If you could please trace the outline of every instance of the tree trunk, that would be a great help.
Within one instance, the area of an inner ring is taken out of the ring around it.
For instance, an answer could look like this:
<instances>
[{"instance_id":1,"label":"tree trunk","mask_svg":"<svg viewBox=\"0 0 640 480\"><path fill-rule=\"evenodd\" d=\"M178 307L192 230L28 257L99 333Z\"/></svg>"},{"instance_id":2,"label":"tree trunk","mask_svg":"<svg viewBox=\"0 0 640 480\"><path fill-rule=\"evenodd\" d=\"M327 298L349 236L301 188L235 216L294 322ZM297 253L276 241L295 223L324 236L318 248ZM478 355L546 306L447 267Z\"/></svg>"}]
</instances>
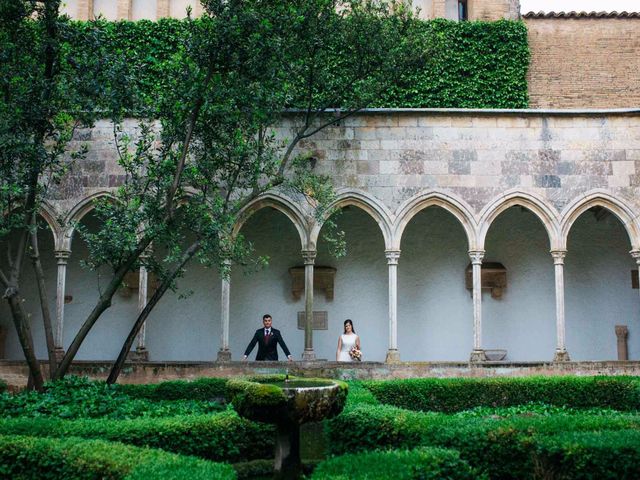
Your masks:
<instances>
[{"instance_id":1,"label":"tree trunk","mask_svg":"<svg viewBox=\"0 0 640 480\"><path fill-rule=\"evenodd\" d=\"M70 366L84 340L92 328L103 312L111 306L112 299L117 290L120 286L126 274L135 263L151 242L151 239L148 238L140 242L136 250L130 256L127 262L121 265L118 269L94 308L79 330L58 366L54 378L57 379L63 378L67 373Z\"/></svg>"},{"instance_id":2,"label":"tree trunk","mask_svg":"<svg viewBox=\"0 0 640 480\"><path fill-rule=\"evenodd\" d=\"M108 385L116 382L122 370L124 363L136 337L150 313L158 302L166 292L173 281L187 262L195 255L200 248L199 242L194 242L185 252L180 262L163 281L150 299L145 307L139 314L128 336L123 345L118 357L111 370L107 381Z\"/></svg>"},{"instance_id":3,"label":"tree trunk","mask_svg":"<svg viewBox=\"0 0 640 480\"><path fill-rule=\"evenodd\" d=\"M46 342L49 361L49 378L54 380L54 376L57 369L57 365L51 317L46 289L46 285L45 278L40 259L37 234L37 229L31 233L31 249L32 247L31 257L37 281L40 299L41 308L43 319Z\"/></svg>"},{"instance_id":4,"label":"tree trunk","mask_svg":"<svg viewBox=\"0 0 640 480\"><path fill-rule=\"evenodd\" d=\"M31 375L33 379L34 388L38 391L42 391L44 382L39 363L35 355L32 336L27 316L22 307L22 299L18 293L17 288L10 288L5 295L9 304L17 334Z\"/></svg>"}]
</instances>

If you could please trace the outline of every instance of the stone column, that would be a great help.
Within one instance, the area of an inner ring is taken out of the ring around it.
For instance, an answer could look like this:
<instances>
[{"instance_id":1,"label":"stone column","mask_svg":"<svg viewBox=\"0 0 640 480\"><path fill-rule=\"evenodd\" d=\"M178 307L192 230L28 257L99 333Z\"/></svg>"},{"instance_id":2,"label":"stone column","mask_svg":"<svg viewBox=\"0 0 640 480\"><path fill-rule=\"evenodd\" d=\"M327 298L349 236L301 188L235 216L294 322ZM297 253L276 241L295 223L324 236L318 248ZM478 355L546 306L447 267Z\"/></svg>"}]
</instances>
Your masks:
<instances>
[{"instance_id":1,"label":"stone column","mask_svg":"<svg viewBox=\"0 0 640 480\"><path fill-rule=\"evenodd\" d=\"M66 250L59 250L54 252L57 260L57 277L56 300L56 322L54 336L54 343L56 356L61 359L65 352L64 347L64 338L63 334L64 320L65 291L66 283L66 268L71 252Z\"/></svg>"},{"instance_id":2,"label":"stone column","mask_svg":"<svg viewBox=\"0 0 640 480\"><path fill-rule=\"evenodd\" d=\"M305 267L305 345L302 359L308 361L315 360L316 356L313 347L313 301L314 279L314 266L316 254L317 252L313 250L302 250Z\"/></svg>"},{"instance_id":3,"label":"stone column","mask_svg":"<svg viewBox=\"0 0 640 480\"><path fill-rule=\"evenodd\" d=\"M386 250L385 254L388 264L388 294L389 316L389 347L385 361L387 363L399 363L400 357L397 341L397 270L400 254L400 250Z\"/></svg>"},{"instance_id":4,"label":"stone column","mask_svg":"<svg viewBox=\"0 0 640 480\"><path fill-rule=\"evenodd\" d=\"M77 14L76 16L77 20L85 21L90 20L94 18L93 5L93 0L78 0L77 9Z\"/></svg>"},{"instance_id":5,"label":"stone column","mask_svg":"<svg viewBox=\"0 0 640 480\"><path fill-rule=\"evenodd\" d=\"M619 361L625 361L629 360L628 355L628 347L627 343L628 333L628 327L625 325L615 325L615 331L617 339L617 353Z\"/></svg>"},{"instance_id":6,"label":"stone column","mask_svg":"<svg viewBox=\"0 0 640 480\"><path fill-rule=\"evenodd\" d=\"M140 265L139 272L138 301L138 315L143 311L147 304L148 298L148 273L146 267ZM142 325L138 334L135 355L136 360L140 360L147 361L149 358L149 353L145 346L146 334L146 320Z\"/></svg>"},{"instance_id":7,"label":"stone column","mask_svg":"<svg viewBox=\"0 0 640 480\"><path fill-rule=\"evenodd\" d=\"M470 362L481 362L487 360L486 355L482 347L482 297L481 293L482 283L482 278L481 267L485 252L482 250L473 250L469 252L472 265L472 272L473 288L472 292L473 304L473 349L470 356Z\"/></svg>"},{"instance_id":8,"label":"stone column","mask_svg":"<svg viewBox=\"0 0 640 480\"><path fill-rule=\"evenodd\" d=\"M156 11L156 20L158 20L162 18L165 18L170 16L170 0L157 0Z\"/></svg>"},{"instance_id":9,"label":"stone column","mask_svg":"<svg viewBox=\"0 0 640 480\"><path fill-rule=\"evenodd\" d=\"M228 273L228 276L222 278L221 291L221 329L220 348L217 355L217 361L222 362L231 361L231 354L229 346L229 329L230 307L230 288L231 260L225 260L225 269Z\"/></svg>"},{"instance_id":10,"label":"stone column","mask_svg":"<svg viewBox=\"0 0 640 480\"><path fill-rule=\"evenodd\" d=\"M569 361L570 357L566 349L565 336L565 313L564 290L564 277L563 273L564 263L564 259L566 255L566 250L555 250L550 252L554 260L555 278L556 308L556 326L557 344L554 359L555 362Z\"/></svg>"},{"instance_id":11,"label":"stone column","mask_svg":"<svg viewBox=\"0 0 640 480\"><path fill-rule=\"evenodd\" d=\"M117 0L117 20L131 20L131 16L132 0Z\"/></svg>"}]
</instances>

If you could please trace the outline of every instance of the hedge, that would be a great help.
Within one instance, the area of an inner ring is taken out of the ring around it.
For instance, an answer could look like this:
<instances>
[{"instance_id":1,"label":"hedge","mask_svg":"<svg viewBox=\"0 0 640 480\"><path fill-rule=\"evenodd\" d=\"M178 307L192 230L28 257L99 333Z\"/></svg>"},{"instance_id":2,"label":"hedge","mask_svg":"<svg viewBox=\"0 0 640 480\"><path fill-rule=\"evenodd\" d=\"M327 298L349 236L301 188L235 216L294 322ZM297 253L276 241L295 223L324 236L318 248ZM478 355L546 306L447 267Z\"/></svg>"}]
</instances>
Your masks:
<instances>
[{"instance_id":1,"label":"hedge","mask_svg":"<svg viewBox=\"0 0 640 480\"><path fill-rule=\"evenodd\" d=\"M154 401L165 400L183 400L219 401L225 398L227 390L226 386L227 382L227 378L200 378L193 381L185 381L181 380L167 381L155 384L118 384L116 389L132 398L145 399Z\"/></svg>"},{"instance_id":2,"label":"hedge","mask_svg":"<svg viewBox=\"0 0 640 480\"><path fill-rule=\"evenodd\" d=\"M240 418L232 410L217 415L183 416L164 418L143 418L119 421L90 419L84 420L63 420L51 418L19 419L8 419L0 420L0 432L41 437L66 437L73 436L87 438L96 438L138 446L157 448L180 454L197 456L208 460L234 462L248 459L273 458L275 442L275 432L271 426L253 423Z\"/></svg>"},{"instance_id":3,"label":"hedge","mask_svg":"<svg viewBox=\"0 0 640 480\"><path fill-rule=\"evenodd\" d=\"M425 480L480 480L488 478L478 473L462 460L458 452L451 450L436 448L420 448L415 450L379 451L357 454L348 454L327 460L319 464L311 477L312 480L386 480L391 478L395 480L410 480L414 479Z\"/></svg>"},{"instance_id":4,"label":"hedge","mask_svg":"<svg viewBox=\"0 0 640 480\"><path fill-rule=\"evenodd\" d=\"M73 480L96 479L114 480L118 479L135 480L179 480L187 478L193 480L236 479L236 474L230 465L214 463L190 457L184 457L156 450L138 448L115 443L94 440L90 441L75 438L65 439L57 439L15 436L0 436L0 478L36 478L42 480Z\"/></svg>"},{"instance_id":5,"label":"hedge","mask_svg":"<svg viewBox=\"0 0 640 480\"><path fill-rule=\"evenodd\" d=\"M398 82L369 107L440 108L528 108L528 96L526 75L530 57L525 23L503 20L492 22L456 22L438 19L418 22L417 34L435 45L423 63L410 71ZM103 20L88 22L71 22L69 35L72 55L83 55L97 37L107 57L119 62L119 83L126 79L130 113L143 115L154 111L158 91L167 88L165 70L169 60L179 58L184 50L183 44L188 31L187 20L162 19L155 22L144 20L135 22L125 21L112 22ZM301 107L306 105L306 97L292 92L292 102L289 107ZM337 99L335 107L344 106L345 99ZM196 29L202 20L195 20Z\"/></svg>"},{"instance_id":6,"label":"hedge","mask_svg":"<svg viewBox=\"0 0 640 480\"><path fill-rule=\"evenodd\" d=\"M535 472L536 478L552 478L558 480L635 480L640 478L640 430L621 430L619 431L582 432L570 432L551 437L541 438L536 441L534 449L535 455Z\"/></svg>"},{"instance_id":7,"label":"hedge","mask_svg":"<svg viewBox=\"0 0 640 480\"><path fill-rule=\"evenodd\" d=\"M630 377L527 377L529 378L438 379L430 378L363 382L364 386L370 390L380 402L412 410L445 412L450 413L481 406L495 407L520 405L532 402L543 402L547 404L577 408L609 408L625 411L640 410L640 384L637 379Z\"/></svg>"},{"instance_id":8,"label":"hedge","mask_svg":"<svg viewBox=\"0 0 640 480\"><path fill-rule=\"evenodd\" d=\"M5 381L1 379L0 380L0 393L2 393L8 390L8 387Z\"/></svg>"},{"instance_id":9,"label":"hedge","mask_svg":"<svg viewBox=\"0 0 640 480\"><path fill-rule=\"evenodd\" d=\"M640 417L635 415L602 415L584 414L541 416L518 416L506 418L458 418L448 415L432 413L419 413L385 405L378 406L362 405L347 410L334 419L327 422L329 453L360 452L384 448L412 448L416 446L434 446L459 450L462 459L474 467L488 473L491 479L528 479L533 469L532 454L535 438L568 432L611 431L633 429L640 429Z\"/></svg>"}]
</instances>

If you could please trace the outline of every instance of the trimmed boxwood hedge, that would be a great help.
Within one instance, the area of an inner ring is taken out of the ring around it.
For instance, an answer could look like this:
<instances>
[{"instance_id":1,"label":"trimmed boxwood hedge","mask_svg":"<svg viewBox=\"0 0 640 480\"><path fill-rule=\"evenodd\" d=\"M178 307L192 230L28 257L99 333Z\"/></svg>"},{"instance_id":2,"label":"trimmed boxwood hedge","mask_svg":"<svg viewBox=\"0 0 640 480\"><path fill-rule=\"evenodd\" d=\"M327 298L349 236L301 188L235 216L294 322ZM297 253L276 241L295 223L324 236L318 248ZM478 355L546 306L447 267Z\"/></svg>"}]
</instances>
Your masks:
<instances>
[{"instance_id":1,"label":"trimmed boxwood hedge","mask_svg":"<svg viewBox=\"0 0 640 480\"><path fill-rule=\"evenodd\" d=\"M488 478L470 467L465 461L461 460L458 452L439 448L421 448L413 450L379 451L357 454L348 454L327 460L319 464L311 477L312 480L335 480L339 479L350 480L385 480L389 479L400 480L443 480L482 480Z\"/></svg>"},{"instance_id":2,"label":"trimmed boxwood hedge","mask_svg":"<svg viewBox=\"0 0 640 480\"><path fill-rule=\"evenodd\" d=\"M118 384L116 389L132 398L145 399L154 401L167 400L199 400L203 401L220 400L225 398L227 389L226 385L228 379L224 378L207 378L203 377L192 381L174 380L176 381L167 381L155 384Z\"/></svg>"},{"instance_id":3,"label":"trimmed boxwood hedge","mask_svg":"<svg viewBox=\"0 0 640 480\"><path fill-rule=\"evenodd\" d=\"M536 478L552 478L558 480L635 480L640 478L640 430L621 430L619 431L580 432L570 432L554 436L540 438L536 440L534 449Z\"/></svg>"},{"instance_id":4,"label":"trimmed boxwood hedge","mask_svg":"<svg viewBox=\"0 0 640 480\"><path fill-rule=\"evenodd\" d=\"M156 450L139 448L97 440L89 441L77 438L57 439L17 436L0 436L0 478L28 478L44 480L82 480L86 479L125 480L181 480L187 478L191 480L229 480L237 478L235 472L230 465L209 462L191 457L180 456Z\"/></svg>"},{"instance_id":5,"label":"trimmed boxwood hedge","mask_svg":"<svg viewBox=\"0 0 640 480\"><path fill-rule=\"evenodd\" d=\"M468 378L446 379L429 378L363 382L364 386L370 390L381 403L392 405L412 410L444 412L448 413L461 411L480 406L496 407L521 405L533 402L543 402L550 405L565 406L575 408L608 408L625 411L640 410L640 383L636 377L567 377L488 378L474 379Z\"/></svg>"},{"instance_id":6,"label":"trimmed boxwood hedge","mask_svg":"<svg viewBox=\"0 0 640 480\"><path fill-rule=\"evenodd\" d=\"M459 418L443 414L414 412L386 405L360 405L346 410L339 416L327 423L329 453L359 452L384 448L412 448L416 446L434 446L458 450L462 458L494 479L520 479L529 478L534 467L532 454L536 438L568 432L611 431L634 429L640 429L640 415L604 415L582 414L542 416L517 416L506 418Z\"/></svg>"},{"instance_id":7,"label":"trimmed boxwood hedge","mask_svg":"<svg viewBox=\"0 0 640 480\"><path fill-rule=\"evenodd\" d=\"M240 418L232 410L220 414L197 416L183 416L163 418L144 418L118 421L108 420L62 420L50 418L20 419L8 419L0 420L0 432L43 437L66 437L73 436L87 438L96 438L138 446L147 446L185 455L192 455L211 460L233 462L250 459L273 458L275 442L275 432L272 426L250 422Z\"/></svg>"},{"instance_id":8,"label":"trimmed boxwood hedge","mask_svg":"<svg viewBox=\"0 0 640 480\"><path fill-rule=\"evenodd\" d=\"M503 20L492 22L457 22L438 19L418 22L416 33L434 46L424 62L405 74L402 79L384 93L371 107L419 108L528 108L528 95L526 75L530 56L525 23ZM167 88L165 71L168 60L182 54L188 27L186 20L162 19L154 22L146 20L113 22L103 20L88 22L71 22L68 34L72 53L82 55L97 38L106 55L119 62L119 79L127 79L128 96L132 102L129 113L143 115L153 112L158 90ZM305 107L307 97L292 91L293 100L289 107ZM344 106L346 99L337 99L335 107ZM202 20L196 19L196 29Z\"/></svg>"}]
</instances>

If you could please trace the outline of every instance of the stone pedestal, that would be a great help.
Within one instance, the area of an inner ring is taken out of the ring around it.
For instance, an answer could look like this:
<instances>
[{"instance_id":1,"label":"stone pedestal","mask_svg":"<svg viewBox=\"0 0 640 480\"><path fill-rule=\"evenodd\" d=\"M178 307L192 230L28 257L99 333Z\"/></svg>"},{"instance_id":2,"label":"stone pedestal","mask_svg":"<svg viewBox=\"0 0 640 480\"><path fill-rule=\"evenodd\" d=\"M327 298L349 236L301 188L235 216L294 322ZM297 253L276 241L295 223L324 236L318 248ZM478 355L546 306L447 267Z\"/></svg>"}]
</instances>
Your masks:
<instances>
[{"instance_id":1,"label":"stone pedestal","mask_svg":"<svg viewBox=\"0 0 640 480\"><path fill-rule=\"evenodd\" d=\"M561 350L557 349L555 352L554 357L554 362L568 362L570 361L570 357L567 350Z\"/></svg>"},{"instance_id":2,"label":"stone pedestal","mask_svg":"<svg viewBox=\"0 0 640 480\"><path fill-rule=\"evenodd\" d=\"M484 350L480 349L473 349L470 355L470 362L475 363L483 362L487 361L487 358L485 353Z\"/></svg>"},{"instance_id":3,"label":"stone pedestal","mask_svg":"<svg viewBox=\"0 0 640 480\"><path fill-rule=\"evenodd\" d=\"M400 363L401 360L399 351L396 348L395 350L391 349L387 352L385 363L391 364Z\"/></svg>"},{"instance_id":4,"label":"stone pedestal","mask_svg":"<svg viewBox=\"0 0 640 480\"><path fill-rule=\"evenodd\" d=\"M232 358L231 353L229 349L220 349L217 354L217 361L220 362L230 362Z\"/></svg>"},{"instance_id":5,"label":"stone pedestal","mask_svg":"<svg viewBox=\"0 0 640 480\"><path fill-rule=\"evenodd\" d=\"M127 359L133 362L145 362L149 360L149 352L146 348L142 347L137 347L135 351L130 351L127 357Z\"/></svg>"},{"instance_id":6,"label":"stone pedestal","mask_svg":"<svg viewBox=\"0 0 640 480\"><path fill-rule=\"evenodd\" d=\"M625 325L615 325L615 331L617 339L617 355L619 361L625 361L629 360L628 355L628 348L627 344L628 332L628 327Z\"/></svg>"}]
</instances>

